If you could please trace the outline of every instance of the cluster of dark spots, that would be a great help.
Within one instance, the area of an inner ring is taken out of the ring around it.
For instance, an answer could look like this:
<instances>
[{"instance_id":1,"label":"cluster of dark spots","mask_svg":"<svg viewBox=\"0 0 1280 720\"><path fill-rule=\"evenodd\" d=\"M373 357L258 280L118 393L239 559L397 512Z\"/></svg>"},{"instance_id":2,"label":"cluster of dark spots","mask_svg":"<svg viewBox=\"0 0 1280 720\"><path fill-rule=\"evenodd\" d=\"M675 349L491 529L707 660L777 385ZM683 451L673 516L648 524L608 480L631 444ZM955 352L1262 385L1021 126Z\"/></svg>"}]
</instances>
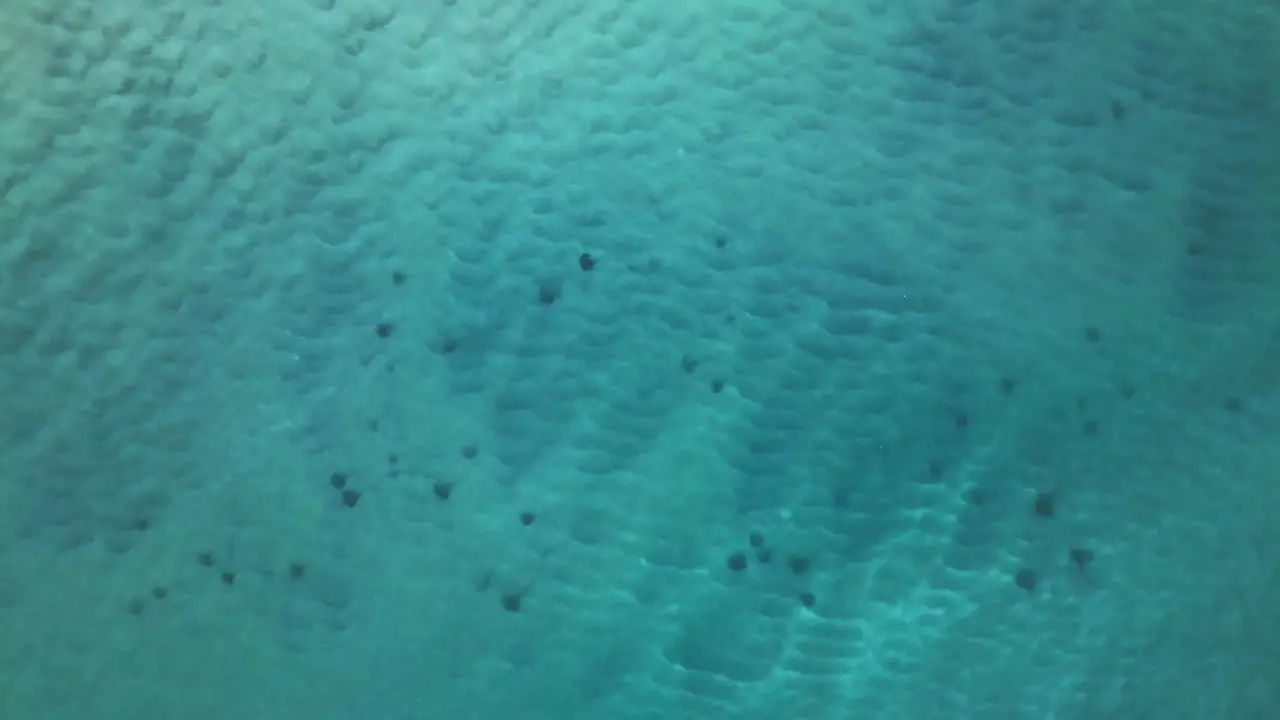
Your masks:
<instances>
[{"instance_id":1,"label":"cluster of dark spots","mask_svg":"<svg viewBox=\"0 0 1280 720\"><path fill-rule=\"evenodd\" d=\"M1062 428L1090 439L1104 437L1103 424L1110 421L1109 413L1123 418L1128 405L1114 402L1094 402L1091 396L1067 396L1055 410L1067 419ZM1095 552L1084 543L1067 549L1060 570L1077 574L1089 574L1097 560ZM1010 399L1023 397L1029 386L1024 380L1035 379L1035 375L1020 377L1010 373L996 376L991 394L997 398ZM1040 520L1049 521L1059 517L1061 499L1054 491L1040 490L1030 501L1031 514ZM1030 594L1037 593L1045 579L1046 567L1025 566L1016 569L1008 576L1015 586ZM1109 381L1110 398L1131 401L1140 396L1139 377L1122 375ZM1081 346L1104 352L1109 338L1100 325L1085 324L1069 330L1080 333ZM989 512L998 505L983 488L974 487L969 489L957 488L965 502L973 512ZM971 417L964 406L952 406L950 418L951 424L958 431L969 429ZM1227 413L1239 414L1247 410L1247 403L1238 395L1228 395L1221 402L1220 408ZM934 459L922 474L935 484L948 480L943 464ZM846 494L832 495L832 505L843 510L851 504ZM1189 255L1198 255L1206 251L1201 243L1192 243L1185 248ZM1112 112L1119 120L1125 112L1122 105L1114 103Z\"/></svg>"},{"instance_id":2,"label":"cluster of dark spots","mask_svg":"<svg viewBox=\"0 0 1280 720\"><path fill-rule=\"evenodd\" d=\"M211 550L204 550L196 553L194 557L196 563L200 568L213 571L212 576L217 583L227 588L233 588L240 578L235 570L228 567L219 567L219 560ZM140 595L128 601L125 609L131 614L137 615L142 614L149 604L164 602L174 597L172 586L161 582L152 586L148 592L149 598ZM304 579L308 568L305 563L298 561L288 563L287 572L289 579L296 582Z\"/></svg>"},{"instance_id":3,"label":"cluster of dark spots","mask_svg":"<svg viewBox=\"0 0 1280 720\"><path fill-rule=\"evenodd\" d=\"M544 307L552 306L561 299L563 291L562 281L553 279L545 279L537 283L537 298L538 304ZM600 263L599 259L590 252L582 251L577 258L577 266L581 272L586 273L595 271ZM447 354L453 350L445 350L443 354Z\"/></svg>"},{"instance_id":4,"label":"cluster of dark spots","mask_svg":"<svg viewBox=\"0 0 1280 720\"><path fill-rule=\"evenodd\" d=\"M732 552L725 558L725 567L732 573L739 573L749 570L749 555L753 555L759 565L771 565L774 553L763 534L752 530L747 537L747 541L750 551L738 550ZM787 566L793 576L800 577L807 576L811 568L811 558L798 554L790 554L787 560ZM810 590L802 590L797 596L803 606L811 608L817 599Z\"/></svg>"},{"instance_id":5,"label":"cluster of dark spots","mask_svg":"<svg viewBox=\"0 0 1280 720\"><path fill-rule=\"evenodd\" d=\"M134 615L141 615L146 609L148 602L144 597L134 597L127 602L125 608L128 613ZM160 602L165 600L169 595L169 589L163 585L157 585L152 587L149 593L154 602Z\"/></svg>"},{"instance_id":6,"label":"cluster of dark spots","mask_svg":"<svg viewBox=\"0 0 1280 720\"><path fill-rule=\"evenodd\" d=\"M212 552L206 551L197 554L197 561L200 566L206 568L215 569L217 564L216 559ZM227 585L234 584L236 573L227 569L223 569L219 574L221 582Z\"/></svg>"},{"instance_id":7,"label":"cluster of dark spots","mask_svg":"<svg viewBox=\"0 0 1280 720\"><path fill-rule=\"evenodd\" d=\"M1034 516L1046 521L1055 519L1058 515L1060 499L1056 493L1042 490L1036 493L1031 504L1031 511ZM1015 586L1028 593L1034 593L1040 585L1039 573L1034 568L1024 567L1015 572L1013 579ZM1088 569L1094 559L1094 552L1082 546L1074 546L1067 552L1067 560L1076 570L1082 572Z\"/></svg>"},{"instance_id":8,"label":"cluster of dark spots","mask_svg":"<svg viewBox=\"0 0 1280 720\"><path fill-rule=\"evenodd\" d=\"M350 477L347 473L341 472L335 472L330 475L329 482L330 486L339 493L339 498L343 506L350 508L355 508L361 499L363 494L359 491L349 487Z\"/></svg>"}]
</instances>

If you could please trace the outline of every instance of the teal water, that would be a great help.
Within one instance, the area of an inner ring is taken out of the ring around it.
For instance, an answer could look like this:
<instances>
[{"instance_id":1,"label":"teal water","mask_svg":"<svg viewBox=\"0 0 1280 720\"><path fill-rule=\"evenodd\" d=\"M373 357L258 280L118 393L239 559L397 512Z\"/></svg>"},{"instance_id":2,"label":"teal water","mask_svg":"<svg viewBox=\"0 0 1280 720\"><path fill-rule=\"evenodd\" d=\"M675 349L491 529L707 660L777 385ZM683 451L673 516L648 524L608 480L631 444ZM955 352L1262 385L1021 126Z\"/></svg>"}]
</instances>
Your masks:
<instances>
[{"instance_id":1,"label":"teal water","mask_svg":"<svg viewBox=\"0 0 1280 720\"><path fill-rule=\"evenodd\" d=\"M0 18L0 398L0 716L16 720L569 718L1214 719L1273 718L1280 701L1275 669L1280 445L1280 12L1264 3L744 0L705 2L94 1L52 5L21 1Z\"/></svg>"}]
</instances>

